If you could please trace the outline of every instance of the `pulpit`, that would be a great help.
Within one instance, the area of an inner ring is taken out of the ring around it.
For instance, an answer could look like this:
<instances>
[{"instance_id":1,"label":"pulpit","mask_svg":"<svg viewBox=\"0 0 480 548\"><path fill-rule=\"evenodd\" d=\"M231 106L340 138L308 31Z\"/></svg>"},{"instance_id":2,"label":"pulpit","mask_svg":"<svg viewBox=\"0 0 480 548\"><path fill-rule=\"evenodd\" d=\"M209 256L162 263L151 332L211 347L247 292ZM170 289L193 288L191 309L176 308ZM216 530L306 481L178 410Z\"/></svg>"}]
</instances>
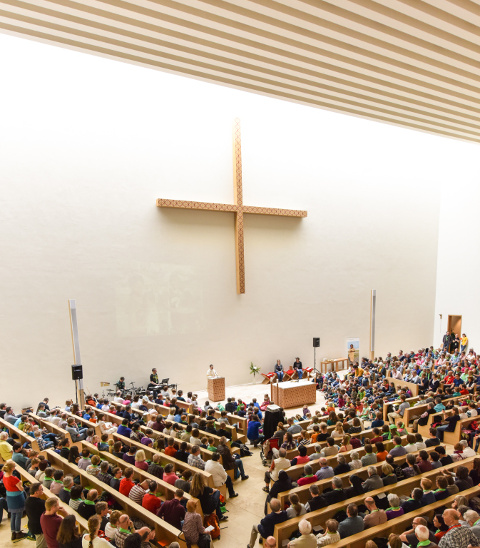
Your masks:
<instances>
[{"instance_id":1,"label":"pulpit","mask_svg":"<svg viewBox=\"0 0 480 548\"><path fill-rule=\"evenodd\" d=\"M225 377L217 377L213 378L208 378L208 396L209 400L214 402L221 401L225 400Z\"/></svg>"}]
</instances>

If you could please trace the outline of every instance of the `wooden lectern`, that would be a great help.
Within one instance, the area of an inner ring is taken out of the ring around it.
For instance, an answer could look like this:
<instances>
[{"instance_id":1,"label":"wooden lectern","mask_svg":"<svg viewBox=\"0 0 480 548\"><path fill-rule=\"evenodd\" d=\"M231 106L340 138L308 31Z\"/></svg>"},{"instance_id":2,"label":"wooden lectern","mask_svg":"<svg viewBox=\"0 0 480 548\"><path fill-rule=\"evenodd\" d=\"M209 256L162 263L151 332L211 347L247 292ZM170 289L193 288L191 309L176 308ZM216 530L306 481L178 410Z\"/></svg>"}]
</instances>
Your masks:
<instances>
[{"instance_id":1,"label":"wooden lectern","mask_svg":"<svg viewBox=\"0 0 480 548\"><path fill-rule=\"evenodd\" d=\"M208 378L208 396L209 400L214 402L221 401L225 400L225 377L216 377L214 378Z\"/></svg>"}]
</instances>

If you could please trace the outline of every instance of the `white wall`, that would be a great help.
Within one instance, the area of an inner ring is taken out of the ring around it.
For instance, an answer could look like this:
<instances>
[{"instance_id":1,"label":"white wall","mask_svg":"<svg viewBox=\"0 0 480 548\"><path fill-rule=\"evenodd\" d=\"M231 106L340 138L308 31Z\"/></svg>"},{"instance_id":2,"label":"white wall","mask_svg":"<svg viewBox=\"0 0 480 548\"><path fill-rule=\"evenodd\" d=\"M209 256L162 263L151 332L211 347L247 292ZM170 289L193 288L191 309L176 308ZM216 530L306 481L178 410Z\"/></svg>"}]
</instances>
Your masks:
<instances>
[{"instance_id":1,"label":"white wall","mask_svg":"<svg viewBox=\"0 0 480 548\"><path fill-rule=\"evenodd\" d=\"M250 382L250 360L267 372L279 356L287 366L297 354L307 366L313 361L312 337L320 336L323 344L316 358L343 356L347 337L361 337L361 355L368 352L370 289L377 289L377 353L418 347L432 342L440 185L457 163L450 140L262 97L8 36L0 36L3 111L0 132L1 189L0 200L0 286L2 290L0 321L2 385L16 388L2 391L1 398L20 406L48 395L73 393L69 368L72 358L67 299L77 299L81 349L88 390L97 391L101 380L114 382L120 374L143 384L153 365L186 388L203 389L206 367L212 362L231 384ZM233 201L231 123L236 115L242 118L245 204L309 210L306 220L248 217L245 224L247 293L236 295L233 219L229 214L162 210L155 207L156 197L225 202ZM469 144L455 143L455 153L470 152ZM20 387L28 379L28 391Z\"/></svg>"},{"instance_id":2,"label":"white wall","mask_svg":"<svg viewBox=\"0 0 480 548\"><path fill-rule=\"evenodd\" d=\"M452 168L442 189L439 229L439 240L435 326L435 343L439 345L448 326L448 315L462 315L462 330L469 338L470 346L479 351L480 327L480 316L478 310L480 299L479 273L480 269L480 218L478 209L480 201L480 171L478 165L478 144L460 146L456 143L457 147L452 147L452 152L458 163Z\"/></svg>"}]
</instances>

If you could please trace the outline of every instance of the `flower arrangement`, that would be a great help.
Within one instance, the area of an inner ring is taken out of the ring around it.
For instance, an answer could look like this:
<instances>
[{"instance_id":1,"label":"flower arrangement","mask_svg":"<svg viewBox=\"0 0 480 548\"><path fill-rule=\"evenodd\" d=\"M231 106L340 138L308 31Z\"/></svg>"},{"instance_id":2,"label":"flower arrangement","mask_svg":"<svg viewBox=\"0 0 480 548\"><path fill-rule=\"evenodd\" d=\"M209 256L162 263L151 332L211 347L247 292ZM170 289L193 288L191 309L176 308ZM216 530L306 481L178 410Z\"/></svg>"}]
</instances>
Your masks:
<instances>
[{"instance_id":1,"label":"flower arrangement","mask_svg":"<svg viewBox=\"0 0 480 548\"><path fill-rule=\"evenodd\" d=\"M259 373L260 371L260 367L254 365L253 362L251 362L250 367L250 374L253 374L255 379L255 375Z\"/></svg>"}]
</instances>

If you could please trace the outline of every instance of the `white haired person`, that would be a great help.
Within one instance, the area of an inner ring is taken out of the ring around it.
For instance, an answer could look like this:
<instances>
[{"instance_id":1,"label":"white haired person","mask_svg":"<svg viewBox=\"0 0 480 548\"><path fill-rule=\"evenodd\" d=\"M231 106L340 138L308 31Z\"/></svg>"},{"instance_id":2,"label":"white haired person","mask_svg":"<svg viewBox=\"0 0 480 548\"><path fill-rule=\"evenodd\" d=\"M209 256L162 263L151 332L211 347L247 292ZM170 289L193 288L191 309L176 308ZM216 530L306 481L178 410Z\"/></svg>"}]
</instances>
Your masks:
<instances>
[{"instance_id":1,"label":"white haired person","mask_svg":"<svg viewBox=\"0 0 480 548\"><path fill-rule=\"evenodd\" d=\"M312 525L308 520L304 519L299 522L299 529L301 536L298 538L289 542L286 548L293 548L296 546L303 548L317 548L317 540L314 534L312 534Z\"/></svg>"}]
</instances>

